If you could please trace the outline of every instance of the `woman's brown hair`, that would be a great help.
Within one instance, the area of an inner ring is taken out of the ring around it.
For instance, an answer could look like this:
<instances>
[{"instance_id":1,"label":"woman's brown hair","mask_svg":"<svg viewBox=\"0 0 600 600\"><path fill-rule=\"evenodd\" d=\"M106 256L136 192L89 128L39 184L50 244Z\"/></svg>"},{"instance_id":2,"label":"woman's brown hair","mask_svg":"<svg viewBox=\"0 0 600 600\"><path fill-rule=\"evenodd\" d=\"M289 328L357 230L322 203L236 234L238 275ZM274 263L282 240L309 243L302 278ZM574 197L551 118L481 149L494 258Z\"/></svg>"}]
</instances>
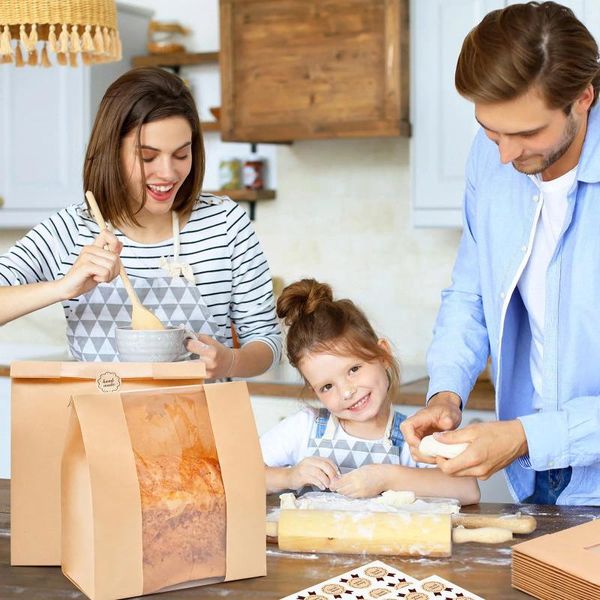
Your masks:
<instances>
[{"instance_id":1,"label":"woman's brown hair","mask_svg":"<svg viewBox=\"0 0 600 600\"><path fill-rule=\"evenodd\" d=\"M549 108L562 109L569 114L572 103L591 83L594 89L594 104L600 90L600 65L598 61L598 45L589 31L575 16L570 9L554 2L529 2L525 4L516 4L489 13L465 38L458 60L455 75L455 85L458 92L473 102L490 103L501 102L514 99L526 93L531 86L538 86Z\"/></svg>"},{"instance_id":2,"label":"woman's brown hair","mask_svg":"<svg viewBox=\"0 0 600 600\"><path fill-rule=\"evenodd\" d=\"M286 287L282 292L277 302L277 314L288 328L286 343L286 350L290 364L299 370L299 363L306 353L317 352L325 352L336 355L354 355L368 362L379 360L387 367L390 379L390 392L392 397L397 394L400 379L398 362L388 348L379 344L379 339L365 315L350 299L334 300L331 286L312 279L303 279Z\"/></svg>"},{"instance_id":3,"label":"woman's brown hair","mask_svg":"<svg viewBox=\"0 0 600 600\"><path fill-rule=\"evenodd\" d=\"M205 168L205 154L199 119L194 99L189 89L177 75L155 67L144 67L130 70L117 79L108 88L100 104L89 141L84 164L84 190L91 190L94 194L105 219L114 224L128 223L138 225L135 216L135 208L140 199L129 197L128 176L123 171L121 160L121 147L124 136L137 129L138 147L140 142L140 130L144 124L172 117L183 117L189 123L192 134L192 143L191 147L192 165L191 171L178 191L172 209L185 215L190 213L202 187ZM144 172L141 151L138 151L142 175Z\"/></svg>"}]
</instances>

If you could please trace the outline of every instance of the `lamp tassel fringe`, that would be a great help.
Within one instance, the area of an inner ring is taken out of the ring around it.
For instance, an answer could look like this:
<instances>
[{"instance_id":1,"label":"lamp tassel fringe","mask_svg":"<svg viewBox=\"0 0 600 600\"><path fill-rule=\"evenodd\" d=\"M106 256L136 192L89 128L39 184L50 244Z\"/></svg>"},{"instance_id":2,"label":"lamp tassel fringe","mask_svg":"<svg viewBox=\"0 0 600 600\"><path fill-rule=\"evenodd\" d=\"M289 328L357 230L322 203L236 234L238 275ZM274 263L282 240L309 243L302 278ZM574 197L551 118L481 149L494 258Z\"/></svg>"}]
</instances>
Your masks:
<instances>
[{"instance_id":1,"label":"lamp tassel fringe","mask_svg":"<svg viewBox=\"0 0 600 600\"><path fill-rule=\"evenodd\" d=\"M89 25L81 26L81 35L77 24L70 27L66 24L43 26L47 31L47 36L39 36L38 31L38 25L34 23L29 26L29 33L26 25L20 25L18 38L13 36L9 25L4 25L0 34L0 63L14 63L18 68L26 65L48 67L52 65L50 58L54 54L57 64L62 65L78 66L78 54L85 65L116 61L120 60L122 56L122 47L118 31L105 27Z\"/></svg>"}]
</instances>

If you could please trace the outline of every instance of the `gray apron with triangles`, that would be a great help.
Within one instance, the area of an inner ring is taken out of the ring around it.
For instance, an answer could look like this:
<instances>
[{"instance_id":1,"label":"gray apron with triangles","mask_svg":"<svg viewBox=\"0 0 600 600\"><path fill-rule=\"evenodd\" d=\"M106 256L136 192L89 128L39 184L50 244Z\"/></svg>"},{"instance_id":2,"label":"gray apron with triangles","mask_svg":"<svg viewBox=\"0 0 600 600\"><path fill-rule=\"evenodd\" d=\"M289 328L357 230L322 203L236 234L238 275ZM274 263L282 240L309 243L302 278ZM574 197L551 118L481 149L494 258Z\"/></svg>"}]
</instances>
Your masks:
<instances>
[{"instance_id":1,"label":"gray apron with triangles","mask_svg":"<svg viewBox=\"0 0 600 600\"><path fill-rule=\"evenodd\" d=\"M216 321L195 284L188 265L178 262L179 248L179 236L178 223L175 212L173 217L174 239L174 261L162 268L173 273L181 273L182 276L162 276L147 278L130 277L132 284L144 306L152 311L165 326L181 326L188 331L206 334L223 344L226 344L226 334ZM67 319L67 338L71 354L76 360L113 362L118 360L115 339L115 331L117 327L130 326L132 309L130 300L119 276L109 284L102 283L88 293L79 297L71 315Z\"/></svg>"},{"instance_id":2,"label":"gray apron with triangles","mask_svg":"<svg viewBox=\"0 0 600 600\"><path fill-rule=\"evenodd\" d=\"M364 465L373 464L400 464L400 455L402 447L399 425L404 416L391 409L383 438L376 440L365 440L361 439L349 440L345 435L340 436L341 425L338 419L327 411L321 412L315 420L308 443L308 450L310 455L328 458L339 467L340 473L344 474ZM324 424L326 429L320 434Z\"/></svg>"}]
</instances>

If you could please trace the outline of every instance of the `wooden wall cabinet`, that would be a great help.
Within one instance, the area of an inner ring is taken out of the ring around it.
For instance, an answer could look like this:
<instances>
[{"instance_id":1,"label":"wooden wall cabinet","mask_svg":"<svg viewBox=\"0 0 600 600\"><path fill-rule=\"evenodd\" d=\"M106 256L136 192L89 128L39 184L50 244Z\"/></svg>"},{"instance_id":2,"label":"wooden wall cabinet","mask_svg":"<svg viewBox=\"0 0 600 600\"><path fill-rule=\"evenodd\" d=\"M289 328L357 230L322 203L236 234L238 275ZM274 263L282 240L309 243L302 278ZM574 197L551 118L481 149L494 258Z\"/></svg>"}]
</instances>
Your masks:
<instances>
[{"instance_id":1,"label":"wooden wall cabinet","mask_svg":"<svg viewBox=\"0 0 600 600\"><path fill-rule=\"evenodd\" d=\"M222 94L222 139L231 141L280 142L305 139L410 135L408 69L408 0L220 0L221 42L220 62Z\"/></svg>"}]
</instances>

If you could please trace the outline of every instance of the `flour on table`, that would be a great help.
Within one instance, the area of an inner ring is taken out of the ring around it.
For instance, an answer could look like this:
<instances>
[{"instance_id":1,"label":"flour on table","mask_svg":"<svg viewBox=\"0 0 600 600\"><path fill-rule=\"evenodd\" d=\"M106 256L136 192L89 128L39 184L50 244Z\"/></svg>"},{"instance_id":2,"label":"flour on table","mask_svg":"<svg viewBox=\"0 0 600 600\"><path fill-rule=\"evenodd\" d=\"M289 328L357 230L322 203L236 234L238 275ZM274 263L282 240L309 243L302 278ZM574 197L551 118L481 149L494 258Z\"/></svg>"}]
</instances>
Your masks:
<instances>
[{"instance_id":1,"label":"flour on table","mask_svg":"<svg viewBox=\"0 0 600 600\"><path fill-rule=\"evenodd\" d=\"M415 498L413 502L408 503L411 492L405 492L398 496L394 494L386 496L392 499L391 504L382 500L386 493L375 498L355 499L332 492L309 492L297 498L292 493L280 494L280 509L285 510L293 509L304 510L334 510L362 512L410 512L448 514L459 513L460 507L458 500L450 498ZM405 503L399 501L404 499Z\"/></svg>"}]
</instances>

